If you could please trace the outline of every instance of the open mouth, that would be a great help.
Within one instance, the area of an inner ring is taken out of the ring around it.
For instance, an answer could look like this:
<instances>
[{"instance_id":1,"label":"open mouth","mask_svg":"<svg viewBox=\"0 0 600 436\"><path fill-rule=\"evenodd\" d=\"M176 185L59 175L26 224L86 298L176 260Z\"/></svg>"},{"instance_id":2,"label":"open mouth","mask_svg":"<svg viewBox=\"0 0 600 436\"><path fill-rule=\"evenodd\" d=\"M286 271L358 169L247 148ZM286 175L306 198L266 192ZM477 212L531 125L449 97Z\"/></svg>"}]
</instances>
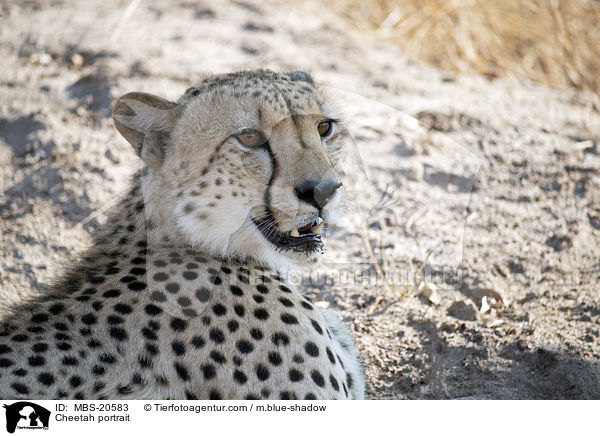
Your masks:
<instances>
[{"instance_id":1,"label":"open mouth","mask_svg":"<svg viewBox=\"0 0 600 436\"><path fill-rule=\"evenodd\" d=\"M321 237L321 233L325 224L324 220L320 217L301 227L290 231L284 232L278 229L276 222L270 211L260 218L252 218L254 223L266 239L280 249L285 250L292 250L296 252L307 253L319 251L323 248L323 243Z\"/></svg>"}]
</instances>

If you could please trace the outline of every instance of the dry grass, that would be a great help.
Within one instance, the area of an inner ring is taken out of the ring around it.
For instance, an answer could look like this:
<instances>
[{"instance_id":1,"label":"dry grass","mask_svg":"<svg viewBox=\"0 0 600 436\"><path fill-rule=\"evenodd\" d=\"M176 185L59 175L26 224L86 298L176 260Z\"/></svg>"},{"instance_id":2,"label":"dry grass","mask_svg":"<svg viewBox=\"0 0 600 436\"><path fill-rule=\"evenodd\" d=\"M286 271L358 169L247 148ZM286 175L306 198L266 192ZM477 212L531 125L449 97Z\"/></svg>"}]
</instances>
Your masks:
<instances>
[{"instance_id":1,"label":"dry grass","mask_svg":"<svg viewBox=\"0 0 600 436\"><path fill-rule=\"evenodd\" d=\"M380 37L397 43L409 55L444 69L483 74L490 76L510 76L528 79L559 88L572 87L600 92L600 1L594 0L333 0L334 7L359 27L373 31Z\"/></svg>"}]
</instances>

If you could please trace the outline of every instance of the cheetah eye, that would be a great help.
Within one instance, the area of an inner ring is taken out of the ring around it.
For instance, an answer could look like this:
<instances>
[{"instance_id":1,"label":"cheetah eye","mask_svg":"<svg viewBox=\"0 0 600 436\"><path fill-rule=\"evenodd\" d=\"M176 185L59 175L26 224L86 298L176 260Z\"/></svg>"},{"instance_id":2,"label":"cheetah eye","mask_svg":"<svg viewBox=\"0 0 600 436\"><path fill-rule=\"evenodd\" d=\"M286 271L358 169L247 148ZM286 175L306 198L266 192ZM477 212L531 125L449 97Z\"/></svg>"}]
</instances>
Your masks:
<instances>
[{"instance_id":1,"label":"cheetah eye","mask_svg":"<svg viewBox=\"0 0 600 436\"><path fill-rule=\"evenodd\" d=\"M318 132L321 137L325 137L329 136L332 130L333 124L331 120L326 120L320 122L317 127Z\"/></svg>"},{"instance_id":2,"label":"cheetah eye","mask_svg":"<svg viewBox=\"0 0 600 436\"><path fill-rule=\"evenodd\" d=\"M266 141L262 133L256 130L246 130L236 135L236 138L244 145L248 147L255 147L263 145Z\"/></svg>"}]
</instances>

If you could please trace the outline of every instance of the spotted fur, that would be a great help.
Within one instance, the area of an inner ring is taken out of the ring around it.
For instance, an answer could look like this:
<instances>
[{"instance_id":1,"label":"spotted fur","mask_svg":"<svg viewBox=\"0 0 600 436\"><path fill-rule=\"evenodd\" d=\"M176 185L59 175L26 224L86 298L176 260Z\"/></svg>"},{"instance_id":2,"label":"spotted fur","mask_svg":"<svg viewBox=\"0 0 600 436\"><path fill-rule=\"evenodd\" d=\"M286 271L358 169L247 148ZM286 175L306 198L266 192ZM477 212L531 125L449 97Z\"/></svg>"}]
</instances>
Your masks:
<instances>
[{"instance_id":1,"label":"spotted fur","mask_svg":"<svg viewBox=\"0 0 600 436\"><path fill-rule=\"evenodd\" d=\"M147 94L129 93L117 101L114 111L115 125L146 164L105 228L94 235L94 245L44 294L18 306L3 316L0 332L0 398L98 399L360 399L364 397L363 370L348 330L335 314L321 310L283 278L286 265L315 258L319 250L288 250L272 245L253 219L270 213L269 231L287 232L318 216L331 220L342 199L343 189L330 189L326 205L309 202L300 187L308 181L337 180L335 165L344 133L327 99L305 72L277 73L262 70L210 77L190 89L175 103ZM245 148L234 136L247 127L261 131L268 141L255 149ZM321 119L333 119L337 129L327 137L316 135L315 126Z\"/></svg>"}]
</instances>

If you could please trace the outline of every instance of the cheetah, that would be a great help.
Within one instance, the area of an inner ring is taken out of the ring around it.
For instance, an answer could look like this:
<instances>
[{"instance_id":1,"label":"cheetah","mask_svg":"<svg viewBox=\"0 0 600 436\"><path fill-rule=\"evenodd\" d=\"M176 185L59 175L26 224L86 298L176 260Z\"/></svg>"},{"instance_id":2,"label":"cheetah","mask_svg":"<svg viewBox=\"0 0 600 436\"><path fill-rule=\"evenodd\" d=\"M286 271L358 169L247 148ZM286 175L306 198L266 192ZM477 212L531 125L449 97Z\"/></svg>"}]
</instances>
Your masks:
<instances>
[{"instance_id":1,"label":"cheetah","mask_svg":"<svg viewBox=\"0 0 600 436\"><path fill-rule=\"evenodd\" d=\"M0 326L0 398L85 399L363 399L365 386L363 367L349 331L336 314L320 309L285 279L285 271L296 264L315 260L323 249L322 230L338 216L345 192L336 168L344 139L347 135L324 91L304 72L281 73L261 70L208 76L173 102L145 93L129 93L117 100L113 112L114 125L144 163L133 179L133 185L114 210L106 225L93 234L93 245L41 294L5 313Z\"/></svg>"}]
</instances>

